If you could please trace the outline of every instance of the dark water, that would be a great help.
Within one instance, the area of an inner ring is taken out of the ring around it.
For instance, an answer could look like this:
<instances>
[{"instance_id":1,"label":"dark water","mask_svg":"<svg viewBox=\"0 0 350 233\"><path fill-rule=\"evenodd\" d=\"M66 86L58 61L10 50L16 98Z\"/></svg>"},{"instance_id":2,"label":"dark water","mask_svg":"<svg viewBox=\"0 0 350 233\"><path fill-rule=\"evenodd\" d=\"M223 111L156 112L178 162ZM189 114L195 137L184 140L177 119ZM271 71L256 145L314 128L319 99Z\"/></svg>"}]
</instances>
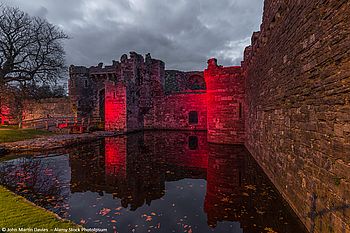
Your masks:
<instances>
[{"instance_id":1,"label":"dark water","mask_svg":"<svg viewBox=\"0 0 350 233\"><path fill-rule=\"evenodd\" d=\"M177 232L198 233L215 232L253 233L258 232L299 233L306 232L297 218L284 202L261 169L243 146L229 146L210 144L206 143L206 134L201 132L146 132L138 134L107 139L68 150L55 156L30 156L4 161L0 165L0 183L37 204L79 224L89 227L107 228L109 232L125 233L130 232Z\"/></svg>"}]
</instances>

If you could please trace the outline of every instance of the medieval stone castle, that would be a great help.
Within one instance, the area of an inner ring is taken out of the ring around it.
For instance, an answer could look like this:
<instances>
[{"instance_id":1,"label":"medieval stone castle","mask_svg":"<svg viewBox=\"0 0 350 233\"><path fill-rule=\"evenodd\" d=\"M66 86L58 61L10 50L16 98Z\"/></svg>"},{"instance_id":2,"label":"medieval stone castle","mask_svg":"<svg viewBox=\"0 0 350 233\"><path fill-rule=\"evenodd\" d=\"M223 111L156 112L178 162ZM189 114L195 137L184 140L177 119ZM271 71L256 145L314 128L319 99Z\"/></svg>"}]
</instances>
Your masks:
<instances>
[{"instance_id":1,"label":"medieval stone castle","mask_svg":"<svg viewBox=\"0 0 350 233\"><path fill-rule=\"evenodd\" d=\"M119 62L113 62L112 66L100 66L88 68L71 66L70 92L77 114L99 117L104 117L106 130L130 132L147 129L207 130L207 141L217 143L244 144L303 222L311 232L349 232L350 168L350 88L350 27L350 1L331 1L265 0L263 20L259 32L253 33L251 45L244 50L244 59L240 67L223 67L218 65L215 59L209 60L207 69L203 72L166 71L163 62L153 59L147 54L145 58L135 53L131 53L129 58L124 54Z\"/></svg>"},{"instance_id":2,"label":"medieval stone castle","mask_svg":"<svg viewBox=\"0 0 350 233\"><path fill-rule=\"evenodd\" d=\"M78 117L98 117L104 120L106 131L132 132L149 129L194 130L208 130L208 138L210 142L234 144L244 142L244 80L241 67L226 67L218 66L216 59L208 60L208 68L203 72L186 72L166 70L164 62L154 59L148 54L144 57L132 51L129 56L123 55L119 61L114 61L111 66L103 66L103 64L90 68L75 66L70 66L69 94L74 108Z\"/></svg>"},{"instance_id":3,"label":"medieval stone castle","mask_svg":"<svg viewBox=\"0 0 350 233\"><path fill-rule=\"evenodd\" d=\"M240 67L223 67L218 65L216 59L210 59L206 70L201 72L166 71L164 62L151 58L150 54L144 57L133 52L108 66L99 65L91 68L70 66L69 94L74 115L83 118L102 118L106 130L126 132L154 129L189 130L206 130L209 143L244 144L298 216L311 232L350 232L350 172L350 35L350 1L301 0L265 0L263 20L259 32L253 33L251 45L244 50L244 59ZM25 113L32 118L38 111L33 107Z\"/></svg>"}]
</instances>

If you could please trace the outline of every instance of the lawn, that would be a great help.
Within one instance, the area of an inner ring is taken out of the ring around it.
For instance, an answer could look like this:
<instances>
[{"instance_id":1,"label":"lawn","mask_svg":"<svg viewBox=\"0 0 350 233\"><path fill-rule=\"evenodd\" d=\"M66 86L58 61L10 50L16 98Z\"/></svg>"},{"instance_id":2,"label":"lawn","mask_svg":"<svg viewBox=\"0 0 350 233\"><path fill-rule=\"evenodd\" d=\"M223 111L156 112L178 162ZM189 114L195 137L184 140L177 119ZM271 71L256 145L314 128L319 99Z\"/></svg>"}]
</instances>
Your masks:
<instances>
[{"instance_id":1,"label":"lawn","mask_svg":"<svg viewBox=\"0 0 350 233\"><path fill-rule=\"evenodd\" d=\"M52 213L41 208L36 206L22 197L15 194L0 186L0 233L2 228L43 228L48 229L59 228L63 229L76 228L80 227L71 222L62 220L57 217ZM50 229L49 232L53 232Z\"/></svg>"},{"instance_id":2,"label":"lawn","mask_svg":"<svg viewBox=\"0 0 350 233\"><path fill-rule=\"evenodd\" d=\"M46 131L41 130L27 129L18 129L14 127L0 127L0 143L9 142L22 141L20 140L32 139L34 138L46 136L53 135L54 133Z\"/></svg>"}]
</instances>

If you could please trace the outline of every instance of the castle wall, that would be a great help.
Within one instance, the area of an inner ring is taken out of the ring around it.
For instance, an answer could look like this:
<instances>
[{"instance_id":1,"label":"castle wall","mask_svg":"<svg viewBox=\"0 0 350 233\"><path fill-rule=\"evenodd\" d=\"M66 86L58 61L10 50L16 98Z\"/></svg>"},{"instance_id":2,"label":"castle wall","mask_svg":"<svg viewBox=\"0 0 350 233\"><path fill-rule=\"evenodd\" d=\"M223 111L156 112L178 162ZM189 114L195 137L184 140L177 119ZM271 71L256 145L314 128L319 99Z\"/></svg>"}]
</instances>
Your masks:
<instances>
[{"instance_id":1,"label":"castle wall","mask_svg":"<svg viewBox=\"0 0 350 233\"><path fill-rule=\"evenodd\" d=\"M208 61L208 69L206 69L204 73L207 89L207 93L208 137L208 142L227 144L243 144L245 139L244 122L244 95L245 93L244 78L241 71L241 67L224 67L216 65L216 59L212 59Z\"/></svg>"},{"instance_id":2,"label":"castle wall","mask_svg":"<svg viewBox=\"0 0 350 233\"><path fill-rule=\"evenodd\" d=\"M196 71L186 72L175 70L166 70L165 73L165 79L164 92L167 94L177 93L186 91L191 90L205 90L206 88L203 71Z\"/></svg>"},{"instance_id":3,"label":"castle wall","mask_svg":"<svg viewBox=\"0 0 350 233\"><path fill-rule=\"evenodd\" d=\"M72 108L74 112L75 116L80 117L80 116L85 117L89 116L90 117L92 116L92 112L95 104L93 97L94 97L93 89L94 85L93 86L89 77L89 73L87 68L83 67L79 67L71 66L70 69L70 77L68 85L69 89L69 96L71 100Z\"/></svg>"},{"instance_id":4,"label":"castle wall","mask_svg":"<svg viewBox=\"0 0 350 233\"><path fill-rule=\"evenodd\" d=\"M127 117L127 131L129 132L141 130L143 129L143 115L139 106L141 99L133 94L136 90L131 90L131 89L128 85L126 92L127 100L126 98L127 104L126 103Z\"/></svg>"},{"instance_id":5,"label":"castle wall","mask_svg":"<svg viewBox=\"0 0 350 233\"><path fill-rule=\"evenodd\" d=\"M165 95L161 98L157 99L152 110L149 114L145 116L145 128L154 129L191 130L206 130L207 126L207 102L206 95L205 91L189 91L191 92L173 94L169 95ZM193 123L190 122L190 112L196 112L198 121Z\"/></svg>"},{"instance_id":6,"label":"castle wall","mask_svg":"<svg viewBox=\"0 0 350 233\"><path fill-rule=\"evenodd\" d=\"M349 100L350 86L350 1L278 1L266 0L263 22L260 33L253 34L252 45L245 51L244 71L246 75L247 97L246 146L311 232L350 232L350 104Z\"/></svg>"},{"instance_id":7,"label":"castle wall","mask_svg":"<svg viewBox=\"0 0 350 233\"><path fill-rule=\"evenodd\" d=\"M163 95L165 65L162 61L151 58L150 54L146 54L145 58L141 55L134 52L130 52L130 58L125 54L121 56L120 61L113 60L112 65L104 66L102 62L95 66L88 68L80 66L70 66L69 92L72 102L72 107L75 111L75 115L79 117L93 117L100 118L105 124L105 129L109 131L115 131L130 132L142 130L144 125L144 115L152 109L153 105L153 100L158 98Z\"/></svg>"},{"instance_id":8,"label":"castle wall","mask_svg":"<svg viewBox=\"0 0 350 233\"><path fill-rule=\"evenodd\" d=\"M62 117L74 117L74 113L72 109L71 103L69 98L49 98L51 99L33 100L29 101L25 101L23 105L23 110L22 117L23 115L23 120L31 120L50 117L55 117L53 118Z\"/></svg>"},{"instance_id":9,"label":"castle wall","mask_svg":"<svg viewBox=\"0 0 350 233\"><path fill-rule=\"evenodd\" d=\"M116 83L108 81L105 84L105 110L106 108L105 115L105 131L118 131L127 132L127 110L126 103L127 103L126 99L127 97L126 93L127 93L125 85L121 82Z\"/></svg>"}]
</instances>

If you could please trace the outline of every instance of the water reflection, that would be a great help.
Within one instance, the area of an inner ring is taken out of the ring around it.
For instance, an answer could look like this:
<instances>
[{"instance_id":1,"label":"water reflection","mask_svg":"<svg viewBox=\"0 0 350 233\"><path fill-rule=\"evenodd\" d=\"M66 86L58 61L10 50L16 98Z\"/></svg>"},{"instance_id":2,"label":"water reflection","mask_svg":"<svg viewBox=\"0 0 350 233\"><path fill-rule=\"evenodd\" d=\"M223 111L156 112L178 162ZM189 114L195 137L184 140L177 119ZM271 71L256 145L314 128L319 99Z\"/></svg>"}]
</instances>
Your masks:
<instances>
[{"instance_id":1,"label":"water reflection","mask_svg":"<svg viewBox=\"0 0 350 233\"><path fill-rule=\"evenodd\" d=\"M0 165L0 182L14 191L24 196L31 201L38 203L46 208L53 210L56 212L64 212L66 206L65 204L70 195L69 187L70 177L69 160L68 156L56 156L58 157L34 158L21 158L5 162Z\"/></svg>"},{"instance_id":2,"label":"water reflection","mask_svg":"<svg viewBox=\"0 0 350 233\"><path fill-rule=\"evenodd\" d=\"M1 163L0 169L1 177L0 182L36 203L61 215L85 226L108 228L112 232L213 232L242 232L246 233L263 232L305 232L297 219L286 206L265 175L243 146L227 146L207 144L205 132L147 132L112 138L69 150L66 155L51 157L21 158Z\"/></svg>"}]
</instances>

